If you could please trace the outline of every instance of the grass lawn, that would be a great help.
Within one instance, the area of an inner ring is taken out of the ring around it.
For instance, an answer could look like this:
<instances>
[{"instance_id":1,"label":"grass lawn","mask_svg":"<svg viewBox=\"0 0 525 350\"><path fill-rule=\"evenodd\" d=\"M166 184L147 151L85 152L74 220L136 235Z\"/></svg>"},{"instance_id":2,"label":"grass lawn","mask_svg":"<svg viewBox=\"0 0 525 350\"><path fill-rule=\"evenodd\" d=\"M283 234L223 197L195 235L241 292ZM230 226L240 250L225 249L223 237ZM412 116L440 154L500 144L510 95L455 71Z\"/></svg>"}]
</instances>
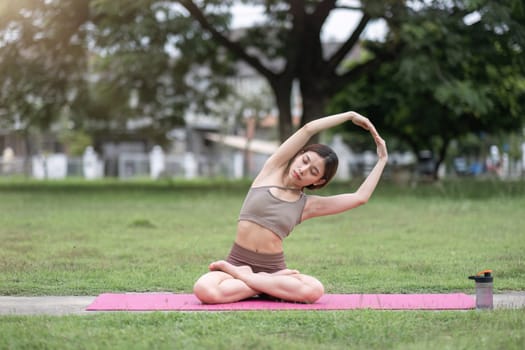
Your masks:
<instances>
[{"instance_id":1,"label":"grass lawn","mask_svg":"<svg viewBox=\"0 0 525 350\"><path fill-rule=\"evenodd\" d=\"M155 291L190 292L195 279L207 270L210 261L225 257L233 241L237 217L248 183L203 182L33 182L1 180L0 190L0 295L95 295L105 292L148 292ZM525 290L525 230L525 183L512 183L455 181L438 185L422 185L415 188L400 188L383 183L367 205L340 215L309 220L298 226L284 244L288 266L320 278L328 293L365 293L474 292L474 284L466 277L484 269L494 269L495 291ZM164 313L125 313L59 317L27 316L0 316L0 348L189 348L249 349L454 348L521 349L525 347L525 310L499 310L491 312L384 312L360 310L344 312L310 312ZM331 184L323 193L328 194L354 188L356 184Z\"/></svg>"}]
</instances>

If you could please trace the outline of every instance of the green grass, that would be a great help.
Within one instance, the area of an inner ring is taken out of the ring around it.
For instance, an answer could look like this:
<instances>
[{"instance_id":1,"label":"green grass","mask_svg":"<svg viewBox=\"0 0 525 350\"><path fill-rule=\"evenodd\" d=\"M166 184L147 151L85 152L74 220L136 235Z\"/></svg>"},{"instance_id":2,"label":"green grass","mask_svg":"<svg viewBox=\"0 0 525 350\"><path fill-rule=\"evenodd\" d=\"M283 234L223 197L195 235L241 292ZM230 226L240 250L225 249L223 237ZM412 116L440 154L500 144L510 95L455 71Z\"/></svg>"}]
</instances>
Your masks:
<instances>
[{"instance_id":1,"label":"green grass","mask_svg":"<svg viewBox=\"0 0 525 350\"><path fill-rule=\"evenodd\" d=\"M103 292L146 291L190 292L195 279L206 271L209 261L225 257L234 238L237 217L248 183L220 181L128 182L104 181L29 182L21 180L1 180L0 188L0 295L96 295ZM468 276L486 268L494 269L496 292L525 289L524 233L525 183L473 182L462 181L402 188L383 183L367 205L340 215L310 220L298 226L285 243L288 266L320 278L328 293L357 293L474 292L474 287ZM23 316L0 317L0 348L138 348L299 349L396 348L400 349L453 348L520 349L524 347L525 310L500 310L488 312L384 312L362 310L343 312L288 312L99 314L61 317ZM323 194L355 188L356 184L331 184Z\"/></svg>"},{"instance_id":2,"label":"green grass","mask_svg":"<svg viewBox=\"0 0 525 350\"><path fill-rule=\"evenodd\" d=\"M523 310L503 310L490 312L393 312L363 310L343 312L260 312L186 313L106 314L90 316L44 317L0 317L0 349L18 348L127 349L295 349L490 349L522 350L525 343L525 319Z\"/></svg>"}]
</instances>

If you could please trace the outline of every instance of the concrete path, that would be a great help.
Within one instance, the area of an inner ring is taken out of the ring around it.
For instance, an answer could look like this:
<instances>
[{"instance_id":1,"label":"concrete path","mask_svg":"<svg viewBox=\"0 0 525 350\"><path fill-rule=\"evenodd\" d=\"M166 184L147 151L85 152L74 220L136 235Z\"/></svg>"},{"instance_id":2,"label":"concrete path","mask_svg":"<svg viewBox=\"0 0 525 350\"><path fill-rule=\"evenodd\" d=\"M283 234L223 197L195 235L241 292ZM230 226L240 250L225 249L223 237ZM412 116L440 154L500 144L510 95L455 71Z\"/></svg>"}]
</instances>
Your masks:
<instances>
[{"instance_id":1,"label":"concrete path","mask_svg":"<svg viewBox=\"0 0 525 350\"><path fill-rule=\"evenodd\" d=\"M0 315L53 315L57 316L68 315L80 315L95 314L98 312L85 311L86 307L95 300L95 296L49 296L27 297L0 296ZM494 295L493 301L495 309L518 308L525 308L525 291L520 291Z\"/></svg>"},{"instance_id":2,"label":"concrete path","mask_svg":"<svg viewBox=\"0 0 525 350\"><path fill-rule=\"evenodd\" d=\"M55 315L59 316L63 315L80 314L86 314L94 312L85 311L86 307L92 303L96 298L93 296L48 296L28 297L0 296L0 315Z\"/></svg>"}]
</instances>

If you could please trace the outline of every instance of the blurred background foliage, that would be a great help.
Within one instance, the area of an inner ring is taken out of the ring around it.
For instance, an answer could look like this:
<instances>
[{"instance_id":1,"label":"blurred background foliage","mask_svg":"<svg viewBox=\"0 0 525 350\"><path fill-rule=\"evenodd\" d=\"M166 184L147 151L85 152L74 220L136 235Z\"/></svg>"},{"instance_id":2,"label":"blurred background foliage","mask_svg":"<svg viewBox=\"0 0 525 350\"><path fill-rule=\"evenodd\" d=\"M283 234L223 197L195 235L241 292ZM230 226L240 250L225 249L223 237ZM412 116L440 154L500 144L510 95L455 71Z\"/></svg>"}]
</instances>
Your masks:
<instances>
[{"instance_id":1,"label":"blurred background foliage","mask_svg":"<svg viewBox=\"0 0 525 350\"><path fill-rule=\"evenodd\" d=\"M213 113L215 104L232 96L228 80L236 75L239 61L247 64L267 81L279 115L279 139L284 140L292 131L292 85L298 81L303 109L302 124L325 114L352 109L371 117L380 129L399 147L416 151L430 149L437 158L436 171L455 141L464 140L466 144L507 133L522 137L525 100L525 6L522 0L505 0L351 1L168 1L146 0L20 0L1 2L0 10L0 128L17 130L28 135L34 130L47 130L59 123L69 130L64 137L83 143L82 135L117 134L132 121L148 120L140 131L160 143L164 142L168 130L183 124L186 111ZM333 11L357 11L359 19L354 29L334 50L328 51L321 38L323 26ZM264 19L254 22L250 28L232 28L232 6L238 3L262 8ZM363 35L366 26L377 21L385 23L387 32L384 38L368 39ZM348 55L357 50L358 56L348 61Z\"/></svg>"}]
</instances>

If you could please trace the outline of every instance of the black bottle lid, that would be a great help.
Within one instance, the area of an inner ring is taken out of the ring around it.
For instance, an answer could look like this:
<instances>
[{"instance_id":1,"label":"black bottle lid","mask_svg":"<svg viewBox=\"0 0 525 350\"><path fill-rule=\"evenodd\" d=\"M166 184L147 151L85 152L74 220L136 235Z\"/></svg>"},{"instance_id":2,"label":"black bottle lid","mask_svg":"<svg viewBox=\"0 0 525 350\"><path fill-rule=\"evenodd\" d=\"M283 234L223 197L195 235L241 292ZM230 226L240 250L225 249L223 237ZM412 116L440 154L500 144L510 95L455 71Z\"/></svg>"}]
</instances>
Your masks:
<instances>
[{"instance_id":1,"label":"black bottle lid","mask_svg":"<svg viewBox=\"0 0 525 350\"><path fill-rule=\"evenodd\" d=\"M493 282L492 270L484 270L473 276L470 276L467 278L475 280L475 282L484 283L489 283Z\"/></svg>"}]
</instances>

